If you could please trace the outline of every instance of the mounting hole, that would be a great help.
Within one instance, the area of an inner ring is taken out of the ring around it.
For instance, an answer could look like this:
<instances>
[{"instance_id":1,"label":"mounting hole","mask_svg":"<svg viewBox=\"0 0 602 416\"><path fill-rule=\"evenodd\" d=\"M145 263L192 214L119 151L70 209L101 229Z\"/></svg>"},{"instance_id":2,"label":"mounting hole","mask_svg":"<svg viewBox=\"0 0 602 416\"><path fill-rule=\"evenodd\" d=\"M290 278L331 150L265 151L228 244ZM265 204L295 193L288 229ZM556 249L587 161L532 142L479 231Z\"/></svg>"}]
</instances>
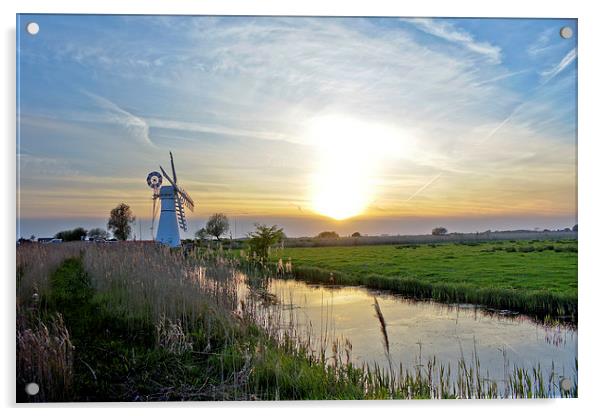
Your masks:
<instances>
[{"instance_id":1,"label":"mounting hole","mask_svg":"<svg viewBox=\"0 0 602 416\"><path fill-rule=\"evenodd\" d=\"M25 387L25 391L28 395L33 396L38 394L40 390L40 388L38 384L34 382L30 383L28 383Z\"/></svg>"},{"instance_id":2,"label":"mounting hole","mask_svg":"<svg viewBox=\"0 0 602 416\"><path fill-rule=\"evenodd\" d=\"M573 31L569 26L565 26L560 29L560 36L564 39L570 39L573 35Z\"/></svg>"},{"instance_id":3,"label":"mounting hole","mask_svg":"<svg viewBox=\"0 0 602 416\"><path fill-rule=\"evenodd\" d=\"M31 35L37 35L40 29L39 24L35 22L29 22L26 26L26 31Z\"/></svg>"},{"instance_id":4,"label":"mounting hole","mask_svg":"<svg viewBox=\"0 0 602 416\"><path fill-rule=\"evenodd\" d=\"M560 380L560 386L562 390L566 392L570 391L572 384L571 380L568 378L565 377Z\"/></svg>"}]
</instances>

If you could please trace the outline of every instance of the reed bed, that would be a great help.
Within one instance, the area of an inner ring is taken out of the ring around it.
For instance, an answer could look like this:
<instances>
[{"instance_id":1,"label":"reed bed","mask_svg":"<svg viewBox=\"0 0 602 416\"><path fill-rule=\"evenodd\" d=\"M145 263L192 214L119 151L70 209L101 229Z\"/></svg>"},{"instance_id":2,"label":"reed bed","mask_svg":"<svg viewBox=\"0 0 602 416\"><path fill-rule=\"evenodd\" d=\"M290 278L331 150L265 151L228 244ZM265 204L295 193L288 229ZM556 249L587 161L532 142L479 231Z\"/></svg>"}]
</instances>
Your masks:
<instances>
[{"instance_id":1,"label":"reed bed","mask_svg":"<svg viewBox=\"0 0 602 416\"><path fill-rule=\"evenodd\" d=\"M36 383L40 388L39 393L31 398L34 401L42 402L47 401L57 401L68 400L72 392L73 382L73 346L71 342L69 333L60 314L56 314L46 323L32 316L19 315L17 325L16 347L17 353L17 385L23 387L30 383ZM19 389L18 396L23 396L23 392Z\"/></svg>"},{"instance_id":2,"label":"reed bed","mask_svg":"<svg viewBox=\"0 0 602 416\"><path fill-rule=\"evenodd\" d=\"M106 295L107 306L127 317L147 319L154 324L166 319L186 325L210 308L221 308L232 311L237 305L236 285L233 269L227 261L207 263L201 258L187 255L183 252L152 244L125 244L118 248L111 245L91 245L87 248L83 257L83 267L90 276L93 287L100 295Z\"/></svg>"},{"instance_id":3,"label":"reed bed","mask_svg":"<svg viewBox=\"0 0 602 416\"><path fill-rule=\"evenodd\" d=\"M22 300L26 300L32 297L38 297L41 293L47 293L49 286L49 280L50 276L59 266L65 259L79 256L86 243L74 242L69 243L53 244L24 244L18 247L16 254L16 268L17 274L16 278L17 296L17 305Z\"/></svg>"},{"instance_id":4,"label":"reed bed","mask_svg":"<svg viewBox=\"0 0 602 416\"><path fill-rule=\"evenodd\" d=\"M18 383L39 379L45 385L44 395L22 400L120 400L222 400L335 399L553 397L576 395L576 387L567 393L560 392L557 378L542 380L541 372L519 369L509 371L502 388L481 373L478 362L458 364L456 373L435 358L412 367L382 368L375 364L358 366L352 363L352 346L349 340L338 338L332 324L332 314L326 305L320 328L313 323L302 323L286 299L269 293L269 266L255 273L241 273L236 269L244 266L224 258L221 252L189 253L148 244L77 245L19 249L21 290L43 285L38 298L26 295L18 306ZM375 311L384 339L387 345L386 316ZM44 259L44 268L32 264L40 259Z\"/></svg>"}]
</instances>

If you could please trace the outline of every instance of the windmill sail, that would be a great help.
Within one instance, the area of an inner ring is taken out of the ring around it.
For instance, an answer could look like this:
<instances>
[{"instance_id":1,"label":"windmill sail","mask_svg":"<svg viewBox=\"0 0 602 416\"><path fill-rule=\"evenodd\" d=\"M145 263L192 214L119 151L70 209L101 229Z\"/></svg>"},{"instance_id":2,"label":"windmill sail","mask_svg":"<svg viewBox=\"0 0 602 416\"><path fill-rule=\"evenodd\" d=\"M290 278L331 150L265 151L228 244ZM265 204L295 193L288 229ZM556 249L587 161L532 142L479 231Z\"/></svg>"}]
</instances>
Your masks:
<instances>
[{"instance_id":1,"label":"windmill sail","mask_svg":"<svg viewBox=\"0 0 602 416\"><path fill-rule=\"evenodd\" d=\"M179 225L182 230L187 231L187 221L186 221L184 208L182 204L182 201L180 197L176 195L175 198L175 203L176 213Z\"/></svg>"},{"instance_id":2,"label":"windmill sail","mask_svg":"<svg viewBox=\"0 0 602 416\"><path fill-rule=\"evenodd\" d=\"M192 211L194 210L194 202L187 193L186 191L179 187L173 179L168 175L164 169L160 166L160 169L166 179L170 182L174 189L175 193L179 195L183 198L184 202L188 208Z\"/></svg>"},{"instance_id":3,"label":"windmill sail","mask_svg":"<svg viewBox=\"0 0 602 416\"><path fill-rule=\"evenodd\" d=\"M179 187L178 190L179 193L182 198L183 202L186 207L192 211L194 211L194 202L183 188Z\"/></svg>"},{"instance_id":4,"label":"windmill sail","mask_svg":"<svg viewBox=\"0 0 602 416\"><path fill-rule=\"evenodd\" d=\"M177 177L174 164L173 157L172 153L170 151L170 159L172 170L173 176L173 180L174 184L177 183Z\"/></svg>"}]
</instances>

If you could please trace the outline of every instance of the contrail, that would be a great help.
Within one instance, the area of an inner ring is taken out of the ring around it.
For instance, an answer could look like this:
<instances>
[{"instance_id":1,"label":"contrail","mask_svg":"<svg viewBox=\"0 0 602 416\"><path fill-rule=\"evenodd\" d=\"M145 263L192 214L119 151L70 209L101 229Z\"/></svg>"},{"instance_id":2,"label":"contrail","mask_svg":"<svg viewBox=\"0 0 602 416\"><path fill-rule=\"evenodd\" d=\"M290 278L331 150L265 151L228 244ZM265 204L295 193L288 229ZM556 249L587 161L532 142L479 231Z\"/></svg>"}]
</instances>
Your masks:
<instances>
[{"instance_id":1,"label":"contrail","mask_svg":"<svg viewBox=\"0 0 602 416\"><path fill-rule=\"evenodd\" d=\"M442 174L441 172L434 177L422 186L416 191L407 199L403 202L408 202L428 187L439 178Z\"/></svg>"},{"instance_id":2,"label":"contrail","mask_svg":"<svg viewBox=\"0 0 602 416\"><path fill-rule=\"evenodd\" d=\"M492 131L479 142L476 144L480 145L482 144L493 136L510 121L515 114L529 101L524 101L514 108L512 112L501 122L494 128L493 127Z\"/></svg>"},{"instance_id":3,"label":"contrail","mask_svg":"<svg viewBox=\"0 0 602 416\"><path fill-rule=\"evenodd\" d=\"M533 95L541 89L551 80L555 77L577 58L576 48L573 48L560 62L551 69L540 74L543 78L542 82L531 91L530 97L515 107L508 116L495 127L492 130L489 134L478 143L478 146L482 144L493 136L511 120L518 111L533 99Z\"/></svg>"}]
</instances>

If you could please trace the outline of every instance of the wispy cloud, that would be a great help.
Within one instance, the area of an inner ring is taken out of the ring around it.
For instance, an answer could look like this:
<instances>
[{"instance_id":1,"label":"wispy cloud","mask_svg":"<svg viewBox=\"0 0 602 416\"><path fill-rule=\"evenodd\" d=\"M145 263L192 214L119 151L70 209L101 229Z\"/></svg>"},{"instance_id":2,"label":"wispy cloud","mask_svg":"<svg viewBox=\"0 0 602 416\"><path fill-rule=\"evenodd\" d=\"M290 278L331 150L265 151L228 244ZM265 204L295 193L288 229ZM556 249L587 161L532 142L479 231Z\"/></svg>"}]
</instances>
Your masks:
<instances>
[{"instance_id":1,"label":"wispy cloud","mask_svg":"<svg viewBox=\"0 0 602 416\"><path fill-rule=\"evenodd\" d=\"M259 130L242 129L223 126L192 122L154 118L147 118L147 123L153 127L171 130L179 130L200 133L205 133L221 135L254 138L265 140L281 140L285 139L282 133Z\"/></svg>"},{"instance_id":2,"label":"wispy cloud","mask_svg":"<svg viewBox=\"0 0 602 416\"><path fill-rule=\"evenodd\" d=\"M541 83L533 88L528 96L516 105L508 114L505 118L491 129L489 133L484 136L477 144L481 145L488 141L511 122L522 110L528 106L533 104L533 101L537 99L539 94L543 88L549 88L545 85L554 78L576 59L576 48L574 48L564 56L559 63L548 69L541 72ZM547 117L553 118L553 114ZM533 121L537 120L536 117Z\"/></svg>"},{"instance_id":3,"label":"wispy cloud","mask_svg":"<svg viewBox=\"0 0 602 416\"><path fill-rule=\"evenodd\" d=\"M87 96L94 100L98 106L109 112L111 121L118 124L122 125L128 129L131 133L140 143L156 148L156 145L151 140L149 136L149 125L145 120L125 110L106 98L100 96L86 91L81 91Z\"/></svg>"},{"instance_id":4,"label":"wispy cloud","mask_svg":"<svg viewBox=\"0 0 602 416\"><path fill-rule=\"evenodd\" d=\"M536 57L542 53L554 46L549 43L553 35L553 34L558 32L556 28L548 28L539 34L536 39L527 49L527 53L532 56Z\"/></svg>"},{"instance_id":5,"label":"wispy cloud","mask_svg":"<svg viewBox=\"0 0 602 416\"><path fill-rule=\"evenodd\" d=\"M19 161L21 173L29 177L34 176L59 177L75 177L79 175L78 170L71 167L69 161L64 160L60 160L56 158L36 156L28 153L21 152L16 155Z\"/></svg>"},{"instance_id":6,"label":"wispy cloud","mask_svg":"<svg viewBox=\"0 0 602 416\"><path fill-rule=\"evenodd\" d=\"M415 209L418 216L436 209L448 213L475 212L482 209L538 211L564 205L573 191L558 192L558 184L573 173L571 118L553 102L575 88L571 78L557 76L576 58L558 56L566 49L545 49L545 38L531 49L539 58L531 59L525 49L547 24L515 34L523 48L519 53L501 53L508 44L506 36L490 29L487 20L471 22L469 32L461 22L442 19L385 19L230 17L197 17L133 18L101 17L81 37L73 38L67 29L60 41L48 42L39 60L23 59L23 68L35 64L48 77L60 79L44 93L58 104L40 109L45 118L22 118L23 142L32 149L43 146L44 156L63 157L61 149L69 149L72 159L91 162L76 164L83 173L98 178L108 171L125 178L142 178L165 154L139 151L170 143L190 194L205 201L206 210L232 210L242 203L247 211L297 215L307 204L301 201L308 193L308 182L321 152L307 140L309 120L332 114L401 131L399 154L387 153L378 188L391 197L382 201L383 210L392 215ZM25 96L22 109L33 116L40 111L39 96ZM148 212L147 188L141 187L139 211ZM534 97L538 74L551 82ZM436 193L431 191L444 171L445 187ZM87 92L85 101L68 89L101 92L102 96ZM30 184L31 195L50 186ZM374 146L374 135L366 134L365 146ZM284 189L289 195L280 202L268 195L281 195ZM63 17L64 29L77 24ZM66 186L58 182L53 190L59 193ZM107 19L111 19L116 30L107 30ZM521 189L512 186L512 180L523 185ZM342 134L334 127L329 135ZM124 188L107 180L116 190ZM133 28L140 36L128 36ZM533 199L534 189L538 192L538 202Z\"/></svg>"},{"instance_id":7,"label":"wispy cloud","mask_svg":"<svg viewBox=\"0 0 602 416\"><path fill-rule=\"evenodd\" d=\"M497 63L501 62L501 48L493 45L487 42L477 42L470 33L458 28L451 23L443 20L439 20L420 18L412 18L405 21L412 23L425 32L443 39L447 41L459 44L468 49L487 58L490 62Z\"/></svg>"},{"instance_id":8,"label":"wispy cloud","mask_svg":"<svg viewBox=\"0 0 602 416\"><path fill-rule=\"evenodd\" d=\"M564 70L568 66L577 58L577 52L576 48L572 48L562 59L559 63L548 69L541 72L542 80L544 84L548 82Z\"/></svg>"}]
</instances>

